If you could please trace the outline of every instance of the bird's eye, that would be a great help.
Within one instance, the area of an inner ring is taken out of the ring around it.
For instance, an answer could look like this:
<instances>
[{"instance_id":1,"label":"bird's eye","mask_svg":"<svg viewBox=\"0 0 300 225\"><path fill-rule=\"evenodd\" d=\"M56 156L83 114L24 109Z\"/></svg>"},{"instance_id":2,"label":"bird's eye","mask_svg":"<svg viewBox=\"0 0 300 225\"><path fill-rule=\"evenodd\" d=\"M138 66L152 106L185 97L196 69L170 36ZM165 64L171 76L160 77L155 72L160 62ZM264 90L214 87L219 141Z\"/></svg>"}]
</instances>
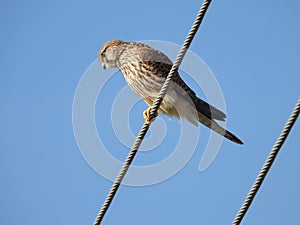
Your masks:
<instances>
[{"instance_id":1,"label":"bird's eye","mask_svg":"<svg viewBox=\"0 0 300 225\"><path fill-rule=\"evenodd\" d=\"M98 56L100 57L101 55L101 57L105 55L105 51L104 50L100 50L102 51L99 51Z\"/></svg>"},{"instance_id":2,"label":"bird's eye","mask_svg":"<svg viewBox=\"0 0 300 225\"><path fill-rule=\"evenodd\" d=\"M105 48L101 53L101 54L103 57L106 53L107 48Z\"/></svg>"}]
</instances>

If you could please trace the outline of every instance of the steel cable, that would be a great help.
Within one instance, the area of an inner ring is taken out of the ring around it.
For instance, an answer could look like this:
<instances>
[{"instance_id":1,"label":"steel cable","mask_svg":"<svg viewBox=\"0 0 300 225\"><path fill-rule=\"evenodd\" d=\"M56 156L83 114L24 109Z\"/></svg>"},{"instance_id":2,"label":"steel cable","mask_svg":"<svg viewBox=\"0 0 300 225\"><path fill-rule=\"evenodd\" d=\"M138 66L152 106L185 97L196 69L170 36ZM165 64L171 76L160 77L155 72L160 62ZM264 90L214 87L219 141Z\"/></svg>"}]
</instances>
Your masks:
<instances>
[{"instance_id":1,"label":"steel cable","mask_svg":"<svg viewBox=\"0 0 300 225\"><path fill-rule=\"evenodd\" d=\"M244 217L252 202L261 185L273 163L280 149L287 137L291 129L296 121L299 114L300 108L300 99L298 99L298 101L290 117L284 127L279 137L270 152L267 159L266 160L257 177L248 194L244 202L236 216L232 224L233 225L239 225Z\"/></svg>"},{"instance_id":2,"label":"steel cable","mask_svg":"<svg viewBox=\"0 0 300 225\"><path fill-rule=\"evenodd\" d=\"M197 31L200 26L206 12L211 1L212 0L204 0L204 1L189 32L180 50L170 71L162 87L158 96L154 102L150 112L150 118L152 119L154 118L167 91L170 83L173 77L176 73ZM133 146L126 159L109 192L94 222L94 225L98 225L100 224L112 201L124 177L136 154L143 140L143 139L149 128L151 123L145 122L142 127L137 137Z\"/></svg>"}]
</instances>

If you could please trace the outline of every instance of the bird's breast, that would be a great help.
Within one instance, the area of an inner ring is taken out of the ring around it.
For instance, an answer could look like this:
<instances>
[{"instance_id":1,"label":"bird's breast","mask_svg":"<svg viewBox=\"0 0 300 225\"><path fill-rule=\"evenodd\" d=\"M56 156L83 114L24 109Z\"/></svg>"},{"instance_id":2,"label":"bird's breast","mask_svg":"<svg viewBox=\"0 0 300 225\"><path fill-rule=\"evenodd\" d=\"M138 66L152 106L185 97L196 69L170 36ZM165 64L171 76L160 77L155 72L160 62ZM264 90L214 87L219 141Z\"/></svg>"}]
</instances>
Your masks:
<instances>
[{"instance_id":1,"label":"bird's breast","mask_svg":"<svg viewBox=\"0 0 300 225\"><path fill-rule=\"evenodd\" d=\"M159 77L149 71L147 71L141 67L137 65L126 65L121 68L121 71L125 79L128 84L139 96L143 98L151 97L157 97L158 94L163 84L165 79L161 77Z\"/></svg>"}]
</instances>

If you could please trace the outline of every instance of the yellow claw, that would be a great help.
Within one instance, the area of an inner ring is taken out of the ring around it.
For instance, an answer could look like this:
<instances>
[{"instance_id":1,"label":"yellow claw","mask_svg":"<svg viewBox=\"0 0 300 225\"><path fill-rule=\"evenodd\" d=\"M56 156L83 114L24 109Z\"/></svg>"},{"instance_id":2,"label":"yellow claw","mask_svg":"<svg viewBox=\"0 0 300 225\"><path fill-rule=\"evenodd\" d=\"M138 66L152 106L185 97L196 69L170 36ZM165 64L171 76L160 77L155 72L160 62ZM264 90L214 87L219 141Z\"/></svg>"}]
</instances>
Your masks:
<instances>
[{"instance_id":1,"label":"yellow claw","mask_svg":"<svg viewBox=\"0 0 300 225\"><path fill-rule=\"evenodd\" d=\"M150 114L151 108L149 107L148 109L143 112L143 116L146 122L148 123L153 122L158 115L158 113L157 111L152 119L151 121Z\"/></svg>"}]
</instances>

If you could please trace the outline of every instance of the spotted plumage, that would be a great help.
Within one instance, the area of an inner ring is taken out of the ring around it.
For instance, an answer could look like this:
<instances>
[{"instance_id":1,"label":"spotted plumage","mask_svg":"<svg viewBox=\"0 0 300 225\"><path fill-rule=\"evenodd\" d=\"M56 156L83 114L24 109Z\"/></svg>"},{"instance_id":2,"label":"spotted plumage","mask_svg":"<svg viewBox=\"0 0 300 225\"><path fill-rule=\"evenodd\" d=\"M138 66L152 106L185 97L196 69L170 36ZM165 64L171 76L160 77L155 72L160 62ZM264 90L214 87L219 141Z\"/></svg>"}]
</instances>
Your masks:
<instances>
[{"instance_id":1,"label":"spotted plumage","mask_svg":"<svg viewBox=\"0 0 300 225\"><path fill-rule=\"evenodd\" d=\"M103 68L108 68L117 67L122 73L126 81L131 88L151 107L161 88L172 66L171 60L161 52L141 43L133 42L126 42L119 40L112 40L103 45L98 54L98 58L102 63ZM199 122L210 128L221 135L238 144L242 144L242 141L233 134L217 124L215 120L225 121L226 115L221 111L196 96L195 92L188 87L177 72L174 77L164 98L158 111L160 113L166 114L171 117L185 118L189 121L197 126ZM145 119L149 119L149 110L144 112Z\"/></svg>"}]
</instances>

